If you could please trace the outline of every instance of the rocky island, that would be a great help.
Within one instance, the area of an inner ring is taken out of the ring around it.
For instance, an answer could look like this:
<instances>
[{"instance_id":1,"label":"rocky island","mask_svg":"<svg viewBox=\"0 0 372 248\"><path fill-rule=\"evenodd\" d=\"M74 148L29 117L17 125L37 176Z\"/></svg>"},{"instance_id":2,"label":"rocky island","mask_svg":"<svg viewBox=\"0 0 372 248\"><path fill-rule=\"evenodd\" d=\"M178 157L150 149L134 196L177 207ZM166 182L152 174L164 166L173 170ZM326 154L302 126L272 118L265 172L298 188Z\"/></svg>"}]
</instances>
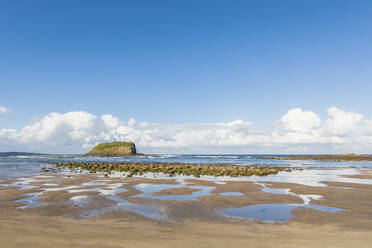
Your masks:
<instances>
[{"instance_id":1,"label":"rocky island","mask_svg":"<svg viewBox=\"0 0 372 248\"><path fill-rule=\"evenodd\" d=\"M89 156L108 156L106 157L115 156L133 156L137 155L135 144L132 142L113 142L109 143L101 143L95 146L91 151L84 155Z\"/></svg>"}]
</instances>

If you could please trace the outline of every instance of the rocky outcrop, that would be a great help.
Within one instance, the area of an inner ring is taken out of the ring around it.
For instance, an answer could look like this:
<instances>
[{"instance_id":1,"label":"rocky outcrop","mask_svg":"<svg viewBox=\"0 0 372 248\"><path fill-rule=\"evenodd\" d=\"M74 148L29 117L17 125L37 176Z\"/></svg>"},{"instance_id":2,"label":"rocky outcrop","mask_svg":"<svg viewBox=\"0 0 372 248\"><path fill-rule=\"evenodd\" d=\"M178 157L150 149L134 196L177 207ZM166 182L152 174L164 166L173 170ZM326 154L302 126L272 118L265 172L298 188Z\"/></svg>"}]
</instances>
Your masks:
<instances>
[{"instance_id":1,"label":"rocky outcrop","mask_svg":"<svg viewBox=\"0 0 372 248\"><path fill-rule=\"evenodd\" d=\"M84 163L75 162L71 161L72 162L64 162L56 163L57 167L67 167L70 169L83 169L94 173L99 172L103 172L107 175L114 172L126 173L129 178L135 175L142 175L148 173L160 173L172 176L178 175L199 177L203 175L212 176L216 177L221 176L239 177L256 175L257 176L264 176L272 174L276 174L280 171L285 171L290 172L291 170L287 168L281 167L257 166L238 165L218 164L209 164L173 163L163 163L129 162L107 163L94 162Z\"/></svg>"},{"instance_id":2,"label":"rocky outcrop","mask_svg":"<svg viewBox=\"0 0 372 248\"><path fill-rule=\"evenodd\" d=\"M113 142L109 143L102 143L95 146L91 151L86 154L86 156L132 156L137 155L135 144L132 142Z\"/></svg>"}]
</instances>

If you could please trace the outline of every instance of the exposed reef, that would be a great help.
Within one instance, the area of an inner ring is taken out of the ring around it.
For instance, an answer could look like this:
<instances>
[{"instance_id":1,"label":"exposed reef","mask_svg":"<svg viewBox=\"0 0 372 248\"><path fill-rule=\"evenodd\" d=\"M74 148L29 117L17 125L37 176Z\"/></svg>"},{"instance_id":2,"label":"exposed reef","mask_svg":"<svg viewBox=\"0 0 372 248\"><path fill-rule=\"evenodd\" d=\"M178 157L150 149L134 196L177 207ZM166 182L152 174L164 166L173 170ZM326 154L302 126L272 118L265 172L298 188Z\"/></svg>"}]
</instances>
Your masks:
<instances>
[{"instance_id":1,"label":"exposed reef","mask_svg":"<svg viewBox=\"0 0 372 248\"><path fill-rule=\"evenodd\" d=\"M48 154L41 153L37 153L21 152L0 152L0 157L9 157L14 156L12 157L19 156L31 156L42 155L46 155Z\"/></svg>"},{"instance_id":2,"label":"exposed reef","mask_svg":"<svg viewBox=\"0 0 372 248\"><path fill-rule=\"evenodd\" d=\"M132 156L137 155L135 144L132 142L112 142L110 143L102 143L95 146L91 151L84 155L89 156Z\"/></svg>"},{"instance_id":3,"label":"exposed reef","mask_svg":"<svg viewBox=\"0 0 372 248\"><path fill-rule=\"evenodd\" d=\"M351 153L352 154L348 154L328 155L300 155L280 156L260 157L260 159L281 160L309 160L328 161L336 161L334 162L343 161L372 161L372 156L370 155L357 154Z\"/></svg>"},{"instance_id":4,"label":"exposed reef","mask_svg":"<svg viewBox=\"0 0 372 248\"><path fill-rule=\"evenodd\" d=\"M148 163L140 162L106 163L91 162L87 163L77 162L62 162L60 163L56 163L57 167L67 167L71 169L83 169L93 173L102 172L109 174L112 172L121 172L126 173L130 177L134 175L142 175L146 173L162 173L171 176L182 175L200 177L201 175L216 176L228 176L235 177L256 175L257 176L263 176L271 174L276 174L280 171L291 171L287 168L263 166L252 166L230 165L205 164L175 163Z\"/></svg>"}]
</instances>

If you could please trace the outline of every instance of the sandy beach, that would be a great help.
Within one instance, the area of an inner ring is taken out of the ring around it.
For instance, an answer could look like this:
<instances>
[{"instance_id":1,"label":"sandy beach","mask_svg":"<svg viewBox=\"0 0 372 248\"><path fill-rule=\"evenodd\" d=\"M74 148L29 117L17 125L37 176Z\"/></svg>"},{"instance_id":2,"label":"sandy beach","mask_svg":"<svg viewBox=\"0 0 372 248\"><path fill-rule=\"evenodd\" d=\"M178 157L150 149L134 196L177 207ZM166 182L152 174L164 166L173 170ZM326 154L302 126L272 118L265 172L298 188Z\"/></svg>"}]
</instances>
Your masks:
<instances>
[{"instance_id":1,"label":"sandy beach","mask_svg":"<svg viewBox=\"0 0 372 248\"><path fill-rule=\"evenodd\" d=\"M264 187L259 183L240 181L229 181L223 182L189 179L182 180L176 179L120 178L106 178L95 175L66 175L48 173L40 177L10 179L0 182L0 247L162 247L342 247L369 247L372 240L372 185L352 183L324 182L327 187L309 186L291 183L266 183ZM303 204L304 196L314 196L309 198L310 204L342 209L342 211L333 212L321 211L307 207L297 207L291 210L292 217L282 222L271 222L229 217L220 213L221 210L260 204ZM372 179L372 170L363 170L362 174L348 177L362 179ZM270 189L289 189L290 194L270 193Z\"/></svg>"}]
</instances>

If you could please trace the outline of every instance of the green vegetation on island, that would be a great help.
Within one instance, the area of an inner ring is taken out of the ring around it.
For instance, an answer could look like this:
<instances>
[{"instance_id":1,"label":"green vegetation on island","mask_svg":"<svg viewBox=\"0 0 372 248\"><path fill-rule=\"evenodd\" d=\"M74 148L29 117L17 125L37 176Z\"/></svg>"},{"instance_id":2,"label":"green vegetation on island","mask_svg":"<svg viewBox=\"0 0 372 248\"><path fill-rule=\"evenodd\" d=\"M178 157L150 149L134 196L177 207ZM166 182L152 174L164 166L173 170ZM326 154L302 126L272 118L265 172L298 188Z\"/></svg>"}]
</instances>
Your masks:
<instances>
[{"instance_id":1,"label":"green vegetation on island","mask_svg":"<svg viewBox=\"0 0 372 248\"><path fill-rule=\"evenodd\" d=\"M113 142L109 143L102 143L95 146L91 151L86 154L86 156L130 156L137 155L135 144L132 142Z\"/></svg>"},{"instance_id":2,"label":"green vegetation on island","mask_svg":"<svg viewBox=\"0 0 372 248\"><path fill-rule=\"evenodd\" d=\"M108 174L115 172L119 172L126 173L130 177L134 175L142 175L146 173L162 173L171 176L181 175L198 177L202 175L215 176L228 176L235 177L256 175L257 176L263 176L271 174L276 174L280 171L291 171L287 168L263 166L226 165L208 164L174 163L159 163L131 162L109 163L105 163L91 162L87 163L77 162L63 162L59 163L56 163L57 167L67 167L71 169L81 169L86 170L92 173L101 172Z\"/></svg>"},{"instance_id":3,"label":"green vegetation on island","mask_svg":"<svg viewBox=\"0 0 372 248\"><path fill-rule=\"evenodd\" d=\"M260 157L261 159L280 160L310 160L327 161L331 161L335 162L342 161L361 161L359 162L366 161L372 161L372 156L370 155L358 154L351 153L349 154L343 154L323 155L298 155L280 156Z\"/></svg>"}]
</instances>

